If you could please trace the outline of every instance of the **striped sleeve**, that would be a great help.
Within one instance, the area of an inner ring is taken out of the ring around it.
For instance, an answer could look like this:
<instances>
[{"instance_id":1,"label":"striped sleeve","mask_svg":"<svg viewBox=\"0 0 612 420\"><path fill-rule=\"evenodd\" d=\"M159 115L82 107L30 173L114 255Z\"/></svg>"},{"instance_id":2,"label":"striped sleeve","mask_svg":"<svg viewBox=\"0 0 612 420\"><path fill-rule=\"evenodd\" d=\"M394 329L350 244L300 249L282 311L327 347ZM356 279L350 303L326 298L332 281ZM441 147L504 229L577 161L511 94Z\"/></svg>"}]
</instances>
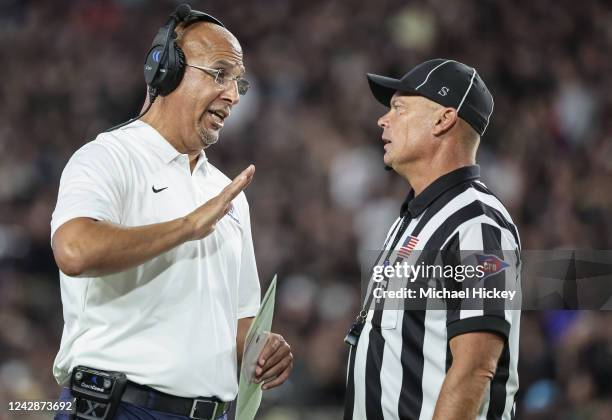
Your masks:
<instances>
[{"instance_id":1,"label":"striped sleeve","mask_svg":"<svg viewBox=\"0 0 612 420\"><path fill-rule=\"evenodd\" d=\"M511 261L517 246L498 225L481 222L471 222L459 228L449 241L442 254L445 267L454 266L454 278L445 278L445 288L459 292L459 297L447 300L447 339L449 340L458 335L478 331L486 331L498 334L507 340L510 332L512 318L506 309L509 305L510 296L517 296L510 293L515 289L516 267L515 261Z\"/></svg>"}]
</instances>

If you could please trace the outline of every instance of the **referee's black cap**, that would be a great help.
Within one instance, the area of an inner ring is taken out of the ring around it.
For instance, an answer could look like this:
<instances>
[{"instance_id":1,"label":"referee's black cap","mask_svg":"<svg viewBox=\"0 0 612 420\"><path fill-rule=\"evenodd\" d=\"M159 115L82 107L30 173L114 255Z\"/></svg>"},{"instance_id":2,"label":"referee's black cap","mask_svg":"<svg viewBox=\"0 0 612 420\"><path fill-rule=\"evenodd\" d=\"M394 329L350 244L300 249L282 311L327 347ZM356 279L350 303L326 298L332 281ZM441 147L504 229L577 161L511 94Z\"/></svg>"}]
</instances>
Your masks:
<instances>
[{"instance_id":1,"label":"referee's black cap","mask_svg":"<svg viewBox=\"0 0 612 420\"><path fill-rule=\"evenodd\" d=\"M484 82L475 69L457 61L439 58L427 61L418 65L399 79L367 73L370 89L377 100L389 108L391 99L396 91L425 97L443 106L457 109L458 115L469 124L479 135L483 135L488 125L494 106L493 97Z\"/></svg>"}]
</instances>

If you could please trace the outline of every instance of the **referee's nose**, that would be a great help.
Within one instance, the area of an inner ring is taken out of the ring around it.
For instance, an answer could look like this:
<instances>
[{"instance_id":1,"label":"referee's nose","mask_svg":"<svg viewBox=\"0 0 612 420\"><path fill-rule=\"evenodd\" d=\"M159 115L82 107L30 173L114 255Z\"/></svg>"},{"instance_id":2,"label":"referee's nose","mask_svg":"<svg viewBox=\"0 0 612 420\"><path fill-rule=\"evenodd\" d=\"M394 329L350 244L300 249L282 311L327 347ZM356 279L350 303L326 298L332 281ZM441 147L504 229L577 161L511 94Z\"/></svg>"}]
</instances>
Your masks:
<instances>
[{"instance_id":1,"label":"referee's nose","mask_svg":"<svg viewBox=\"0 0 612 420\"><path fill-rule=\"evenodd\" d=\"M389 127L389 115L391 111L390 109L388 112L383 115L378 119L377 124L378 126L384 129Z\"/></svg>"}]
</instances>

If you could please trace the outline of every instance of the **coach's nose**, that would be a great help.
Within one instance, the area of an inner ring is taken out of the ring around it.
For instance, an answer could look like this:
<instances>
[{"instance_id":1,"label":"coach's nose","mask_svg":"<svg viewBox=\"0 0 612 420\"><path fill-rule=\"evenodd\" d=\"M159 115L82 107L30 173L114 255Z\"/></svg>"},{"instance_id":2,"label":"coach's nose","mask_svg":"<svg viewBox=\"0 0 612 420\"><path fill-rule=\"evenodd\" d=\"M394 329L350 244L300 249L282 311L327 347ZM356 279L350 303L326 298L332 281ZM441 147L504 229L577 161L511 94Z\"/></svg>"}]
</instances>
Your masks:
<instances>
[{"instance_id":1,"label":"coach's nose","mask_svg":"<svg viewBox=\"0 0 612 420\"><path fill-rule=\"evenodd\" d=\"M226 85L221 94L221 98L232 106L234 106L239 103L240 99L237 83L236 81L232 81Z\"/></svg>"}]
</instances>

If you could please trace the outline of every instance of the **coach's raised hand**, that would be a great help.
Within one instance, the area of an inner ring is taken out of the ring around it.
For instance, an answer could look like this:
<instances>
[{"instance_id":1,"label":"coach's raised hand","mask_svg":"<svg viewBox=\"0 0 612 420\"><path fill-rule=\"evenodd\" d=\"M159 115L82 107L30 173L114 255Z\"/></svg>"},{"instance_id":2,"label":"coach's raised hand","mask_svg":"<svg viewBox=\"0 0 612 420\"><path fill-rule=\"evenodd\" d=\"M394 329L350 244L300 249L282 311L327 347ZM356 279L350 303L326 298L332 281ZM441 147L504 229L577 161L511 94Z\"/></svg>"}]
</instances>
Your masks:
<instances>
[{"instance_id":1,"label":"coach's raised hand","mask_svg":"<svg viewBox=\"0 0 612 420\"><path fill-rule=\"evenodd\" d=\"M119 272L141 264L185 242L205 237L213 231L218 221L229 211L231 201L252 182L255 170L254 166L250 165L216 196L185 217L165 222L141 226L130 227L84 217L77 217L63 224L54 234L52 244L55 259L61 271L70 276L100 276Z\"/></svg>"},{"instance_id":2,"label":"coach's raised hand","mask_svg":"<svg viewBox=\"0 0 612 420\"><path fill-rule=\"evenodd\" d=\"M255 171L255 167L250 165L216 196L205 203L187 216L186 220L192 230L191 240L199 240L213 232L217 222L230 211L232 200L250 184L253 178Z\"/></svg>"}]
</instances>

